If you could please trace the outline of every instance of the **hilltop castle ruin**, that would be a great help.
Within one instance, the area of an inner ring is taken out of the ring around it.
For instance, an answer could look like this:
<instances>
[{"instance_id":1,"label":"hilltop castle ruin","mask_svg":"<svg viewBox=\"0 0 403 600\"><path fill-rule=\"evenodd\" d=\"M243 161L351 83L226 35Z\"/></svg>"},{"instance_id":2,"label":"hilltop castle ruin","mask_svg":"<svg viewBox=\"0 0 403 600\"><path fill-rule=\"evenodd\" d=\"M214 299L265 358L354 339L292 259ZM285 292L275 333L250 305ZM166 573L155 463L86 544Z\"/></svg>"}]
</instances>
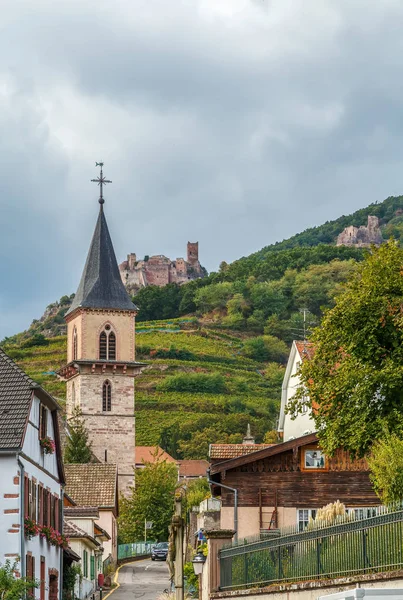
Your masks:
<instances>
[{"instance_id":1,"label":"hilltop castle ruin","mask_svg":"<svg viewBox=\"0 0 403 600\"><path fill-rule=\"evenodd\" d=\"M368 247L372 245L378 246L382 244L383 238L379 226L379 219L375 216L368 216L368 222L367 226L356 227L351 225L347 227L338 235L336 245L341 246Z\"/></svg>"},{"instance_id":2,"label":"hilltop castle ruin","mask_svg":"<svg viewBox=\"0 0 403 600\"><path fill-rule=\"evenodd\" d=\"M187 260L180 258L172 260L163 255L146 256L143 260L137 260L136 254L132 253L127 256L127 260L121 263L119 267L121 278L128 292L133 294L141 288L150 285L164 286L170 283L184 284L191 280L205 276L206 272L199 262L198 249L198 242L193 243L187 242Z\"/></svg>"}]
</instances>

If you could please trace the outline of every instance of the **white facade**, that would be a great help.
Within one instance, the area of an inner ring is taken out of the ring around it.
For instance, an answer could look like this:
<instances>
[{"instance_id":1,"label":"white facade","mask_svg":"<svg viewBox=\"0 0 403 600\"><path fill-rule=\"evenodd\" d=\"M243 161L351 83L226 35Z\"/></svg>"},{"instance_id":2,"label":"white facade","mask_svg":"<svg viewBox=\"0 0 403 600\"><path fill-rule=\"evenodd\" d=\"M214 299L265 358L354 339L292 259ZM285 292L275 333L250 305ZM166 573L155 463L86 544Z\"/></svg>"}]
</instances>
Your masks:
<instances>
[{"instance_id":1,"label":"white facade","mask_svg":"<svg viewBox=\"0 0 403 600\"><path fill-rule=\"evenodd\" d=\"M34 597L39 600L57 600L61 597L62 549L49 543L46 538L36 535L29 539L24 534L24 518L29 515L35 522L44 522L52 525L56 529L61 531L62 489L56 455L59 445L53 454L46 455L40 445L40 413L46 420L46 436L55 441L56 434L53 424L52 411L56 413L55 406L52 407L47 396L46 406L37 396L33 394L29 417L26 427L22 448L18 452L0 453L0 513L2 517L0 521L0 563L19 561L17 570L20 575L29 575L43 582L40 588L33 590Z\"/></svg>"},{"instance_id":2,"label":"white facade","mask_svg":"<svg viewBox=\"0 0 403 600\"><path fill-rule=\"evenodd\" d=\"M307 434L315 432L315 424L312 418L311 411L307 408L305 413L298 413L295 419L292 419L292 415L285 410L289 402L295 394L300 384L300 379L297 373L300 365L303 359L295 341L294 341L291 348L290 354L285 373L282 387L282 391L280 413L278 431L283 433L283 441L285 442L291 439L297 438Z\"/></svg>"}]
</instances>

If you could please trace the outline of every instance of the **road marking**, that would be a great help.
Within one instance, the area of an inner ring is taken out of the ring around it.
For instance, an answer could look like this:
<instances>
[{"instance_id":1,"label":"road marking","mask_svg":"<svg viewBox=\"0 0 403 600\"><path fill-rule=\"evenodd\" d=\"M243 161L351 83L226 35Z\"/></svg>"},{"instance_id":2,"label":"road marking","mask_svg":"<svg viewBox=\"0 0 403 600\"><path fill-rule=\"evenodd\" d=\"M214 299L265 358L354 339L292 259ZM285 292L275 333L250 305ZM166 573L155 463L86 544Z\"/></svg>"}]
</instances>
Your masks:
<instances>
[{"instance_id":1,"label":"road marking","mask_svg":"<svg viewBox=\"0 0 403 600\"><path fill-rule=\"evenodd\" d=\"M117 569L114 578L114 583L118 585L114 588L107 594L103 598L103 600L107 600L108 597L112 594L120 587L120 583L118 581L118 575L121 568L125 566L136 564L143 561L149 559L140 559L142 560L121 564Z\"/></svg>"}]
</instances>

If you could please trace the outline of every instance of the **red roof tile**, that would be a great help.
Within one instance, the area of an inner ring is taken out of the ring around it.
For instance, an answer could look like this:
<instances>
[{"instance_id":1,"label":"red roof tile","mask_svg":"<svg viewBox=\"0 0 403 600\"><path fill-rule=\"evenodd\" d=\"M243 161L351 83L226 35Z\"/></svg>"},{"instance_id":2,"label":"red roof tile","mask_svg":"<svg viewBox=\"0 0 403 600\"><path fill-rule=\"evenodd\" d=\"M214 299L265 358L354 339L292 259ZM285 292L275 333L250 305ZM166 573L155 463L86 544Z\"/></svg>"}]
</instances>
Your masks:
<instances>
[{"instance_id":1,"label":"red roof tile","mask_svg":"<svg viewBox=\"0 0 403 600\"><path fill-rule=\"evenodd\" d=\"M253 452L267 448L272 446L275 444L210 444L210 459L229 459L247 455Z\"/></svg>"},{"instance_id":2,"label":"red roof tile","mask_svg":"<svg viewBox=\"0 0 403 600\"><path fill-rule=\"evenodd\" d=\"M299 353L303 361L306 357L308 360L312 359L315 351L314 345L310 342L299 341L295 341L296 346Z\"/></svg>"},{"instance_id":3,"label":"red roof tile","mask_svg":"<svg viewBox=\"0 0 403 600\"><path fill-rule=\"evenodd\" d=\"M178 462L162 449L158 446L136 446L135 459L136 465L140 465L144 462L154 463L155 461Z\"/></svg>"},{"instance_id":4,"label":"red roof tile","mask_svg":"<svg viewBox=\"0 0 403 600\"><path fill-rule=\"evenodd\" d=\"M206 477L207 469L209 465L208 461L204 460L178 460L179 468L179 477Z\"/></svg>"}]
</instances>

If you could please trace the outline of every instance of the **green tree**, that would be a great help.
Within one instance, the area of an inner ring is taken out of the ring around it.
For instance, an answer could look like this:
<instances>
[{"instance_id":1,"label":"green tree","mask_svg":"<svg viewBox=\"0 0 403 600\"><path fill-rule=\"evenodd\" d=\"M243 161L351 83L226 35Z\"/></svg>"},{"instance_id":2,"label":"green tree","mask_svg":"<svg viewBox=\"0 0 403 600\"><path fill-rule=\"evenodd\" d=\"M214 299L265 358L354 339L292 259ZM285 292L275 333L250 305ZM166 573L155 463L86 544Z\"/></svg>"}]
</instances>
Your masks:
<instances>
[{"instance_id":1,"label":"green tree","mask_svg":"<svg viewBox=\"0 0 403 600\"><path fill-rule=\"evenodd\" d=\"M69 423L69 437L68 435L64 456L64 460L67 464L76 463L81 463L83 464L91 462L92 458L91 443L89 440L89 435L83 420L81 411L77 406L73 412L72 417Z\"/></svg>"},{"instance_id":2,"label":"green tree","mask_svg":"<svg viewBox=\"0 0 403 600\"><path fill-rule=\"evenodd\" d=\"M210 488L206 478L205 477L193 480L186 482L185 504L185 508L186 512L191 510L193 506L198 506L201 502L207 498L211 497Z\"/></svg>"},{"instance_id":3,"label":"green tree","mask_svg":"<svg viewBox=\"0 0 403 600\"><path fill-rule=\"evenodd\" d=\"M282 340L270 335L253 337L245 341L242 352L246 357L262 361L286 362L288 354L288 349L286 344Z\"/></svg>"},{"instance_id":4,"label":"green tree","mask_svg":"<svg viewBox=\"0 0 403 600\"><path fill-rule=\"evenodd\" d=\"M338 296L335 307L325 314L321 327L315 330L312 339L316 352L311 360L303 362L301 369L302 386L290 406L290 411L301 410L304 394L308 393L311 402L316 408L314 415L317 430L320 434L321 445L331 455L340 445L355 454L364 455L369 449L374 440L381 438L385 427L393 434L396 430L396 424L403 412L403 250L391 241L372 252L352 276L345 291Z\"/></svg>"},{"instance_id":5,"label":"green tree","mask_svg":"<svg viewBox=\"0 0 403 600\"><path fill-rule=\"evenodd\" d=\"M391 504L403 501L403 442L402 438L395 434L386 433L384 438L377 441L373 445L371 454L368 459L368 463L371 471L370 478L373 483L375 491L381 499L383 504Z\"/></svg>"},{"instance_id":6,"label":"green tree","mask_svg":"<svg viewBox=\"0 0 403 600\"><path fill-rule=\"evenodd\" d=\"M153 525L149 534L151 539L165 542L168 538L168 530L173 512L175 490L177 486L178 473L176 464L167 462L159 458L157 449L154 457L156 462L144 462L144 467L136 470L135 488L132 488L131 493L127 498L121 496L119 523L120 537L123 543L127 543L144 539L144 529L145 521L152 521Z\"/></svg>"},{"instance_id":7,"label":"green tree","mask_svg":"<svg viewBox=\"0 0 403 600\"><path fill-rule=\"evenodd\" d=\"M26 577L22 578L16 578L13 571L18 570L18 563L13 563L9 560L6 560L5 564L0 566L0 600L25 600L30 591L39 587L39 583L33 580L27 579Z\"/></svg>"}]
</instances>

